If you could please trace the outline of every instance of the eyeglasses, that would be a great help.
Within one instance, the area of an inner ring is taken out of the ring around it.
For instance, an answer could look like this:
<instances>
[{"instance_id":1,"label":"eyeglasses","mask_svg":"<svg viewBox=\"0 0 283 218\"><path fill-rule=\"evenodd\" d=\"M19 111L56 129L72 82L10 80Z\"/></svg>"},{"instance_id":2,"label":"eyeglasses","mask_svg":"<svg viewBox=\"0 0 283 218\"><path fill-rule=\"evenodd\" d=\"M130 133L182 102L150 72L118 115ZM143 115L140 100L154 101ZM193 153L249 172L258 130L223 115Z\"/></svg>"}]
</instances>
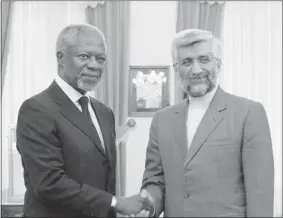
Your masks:
<instances>
[{"instance_id":1,"label":"eyeglasses","mask_svg":"<svg viewBox=\"0 0 283 218\"><path fill-rule=\"evenodd\" d=\"M190 67L192 66L194 61L196 61L200 64L198 65L204 66L208 64L213 60L218 60L218 59L214 57L205 56L201 56L197 58L198 59L187 58L184 59L179 62L176 63L172 66L176 67L174 66L179 65L186 67Z\"/></svg>"}]
</instances>

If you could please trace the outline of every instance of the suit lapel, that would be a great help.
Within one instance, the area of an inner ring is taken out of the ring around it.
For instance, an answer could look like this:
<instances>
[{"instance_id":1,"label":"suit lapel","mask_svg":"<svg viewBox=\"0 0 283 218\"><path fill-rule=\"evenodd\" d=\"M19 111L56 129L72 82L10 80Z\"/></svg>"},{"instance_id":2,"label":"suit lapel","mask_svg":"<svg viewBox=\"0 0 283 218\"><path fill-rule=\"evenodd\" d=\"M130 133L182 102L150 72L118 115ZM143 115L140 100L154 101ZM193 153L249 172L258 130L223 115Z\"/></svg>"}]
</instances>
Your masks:
<instances>
[{"instance_id":1,"label":"suit lapel","mask_svg":"<svg viewBox=\"0 0 283 218\"><path fill-rule=\"evenodd\" d=\"M200 123L194 136L190 147L187 153L184 164L185 168L197 153L209 136L219 124L222 120L223 119L223 115L221 112L226 109L225 96L223 91L219 86L203 118Z\"/></svg>"},{"instance_id":2,"label":"suit lapel","mask_svg":"<svg viewBox=\"0 0 283 218\"><path fill-rule=\"evenodd\" d=\"M73 124L83 132L87 136L91 139L101 152L104 155L106 155L102 147L100 142L99 137L95 132L89 123L74 104L68 97L61 89L57 84L55 81L54 81L49 88L49 91L50 95L54 102L55 102L62 107L59 108L60 113L65 117Z\"/></svg>"},{"instance_id":3,"label":"suit lapel","mask_svg":"<svg viewBox=\"0 0 283 218\"><path fill-rule=\"evenodd\" d=\"M187 134L186 121L188 104L186 98L181 104L177 106L172 117L172 126L175 137L176 143L181 153L183 160L185 160L185 158L187 151Z\"/></svg>"}]
</instances>

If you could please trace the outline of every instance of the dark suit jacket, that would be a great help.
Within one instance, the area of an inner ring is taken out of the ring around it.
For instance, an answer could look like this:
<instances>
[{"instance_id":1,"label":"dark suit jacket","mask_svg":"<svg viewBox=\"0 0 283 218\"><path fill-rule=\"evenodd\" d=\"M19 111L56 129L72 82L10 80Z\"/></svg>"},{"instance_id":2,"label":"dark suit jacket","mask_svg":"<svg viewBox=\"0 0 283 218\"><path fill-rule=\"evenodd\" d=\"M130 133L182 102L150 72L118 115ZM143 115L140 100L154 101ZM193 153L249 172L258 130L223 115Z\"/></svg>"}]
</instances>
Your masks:
<instances>
[{"instance_id":1,"label":"dark suit jacket","mask_svg":"<svg viewBox=\"0 0 283 218\"><path fill-rule=\"evenodd\" d=\"M263 107L260 103L226 93L219 86L195 134L189 149L187 148L186 129L186 113L189 106L186 100L181 103L157 112L152 121L146 157L146 166L143 183L143 187L147 187L155 200L156 211L157 215L164 210L164 217L266 217L273 217L274 170L271 137L267 116Z\"/></svg>"},{"instance_id":2,"label":"dark suit jacket","mask_svg":"<svg viewBox=\"0 0 283 218\"><path fill-rule=\"evenodd\" d=\"M37 95L30 98L25 101L20 108L18 116L17 129L17 148L22 158L26 191L24 205L24 215L28 217L72 217L91 216L100 217L115 216L114 212L110 208L112 197L115 193L116 150L115 143L116 138L115 131L114 116L111 110L107 107L94 99L90 99L102 131L107 152L103 152L97 136L89 123L82 115L80 111L55 82L53 82L50 87Z\"/></svg>"}]
</instances>

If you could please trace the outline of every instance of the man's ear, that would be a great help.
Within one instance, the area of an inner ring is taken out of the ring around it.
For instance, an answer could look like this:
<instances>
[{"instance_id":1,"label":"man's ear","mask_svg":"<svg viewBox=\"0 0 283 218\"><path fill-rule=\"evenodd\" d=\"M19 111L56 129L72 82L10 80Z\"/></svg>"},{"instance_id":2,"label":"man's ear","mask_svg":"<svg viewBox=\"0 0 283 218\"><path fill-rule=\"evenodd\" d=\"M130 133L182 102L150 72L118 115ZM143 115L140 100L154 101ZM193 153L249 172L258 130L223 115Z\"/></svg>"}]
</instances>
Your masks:
<instances>
[{"instance_id":1,"label":"man's ear","mask_svg":"<svg viewBox=\"0 0 283 218\"><path fill-rule=\"evenodd\" d=\"M217 59L217 64L216 62L217 65L217 70L218 68L217 73L218 76L221 71L222 61L219 59Z\"/></svg>"},{"instance_id":2,"label":"man's ear","mask_svg":"<svg viewBox=\"0 0 283 218\"><path fill-rule=\"evenodd\" d=\"M63 53L61 51L57 52L57 56L56 54L58 60L63 58Z\"/></svg>"},{"instance_id":3,"label":"man's ear","mask_svg":"<svg viewBox=\"0 0 283 218\"><path fill-rule=\"evenodd\" d=\"M63 57L64 57L63 53L59 51L58 53L57 51L56 57L57 55L57 60L59 67L61 67L62 69L63 65Z\"/></svg>"},{"instance_id":4,"label":"man's ear","mask_svg":"<svg viewBox=\"0 0 283 218\"><path fill-rule=\"evenodd\" d=\"M221 68L222 64L222 62L220 58L219 60L218 58L217 63L218 68Z\"/></svg>"},{"instance_id":5,"label":"man's ear","mask_svg":"<svg viewBox=\"0 0 283 218\"><path fill-rule=\"evenodd\" d=\"M177 65L173 65L174 72L177 73Z\"/></svg>"}]
</instances>

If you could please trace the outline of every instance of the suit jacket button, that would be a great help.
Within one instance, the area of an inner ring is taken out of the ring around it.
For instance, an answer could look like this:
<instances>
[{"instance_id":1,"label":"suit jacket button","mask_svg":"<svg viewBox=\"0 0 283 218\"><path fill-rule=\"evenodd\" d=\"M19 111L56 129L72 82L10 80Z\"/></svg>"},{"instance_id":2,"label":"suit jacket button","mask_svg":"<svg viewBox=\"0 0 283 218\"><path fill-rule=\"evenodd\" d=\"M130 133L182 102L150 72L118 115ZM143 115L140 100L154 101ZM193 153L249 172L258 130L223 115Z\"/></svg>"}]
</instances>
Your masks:
<instances>
[{"instance_id":1,"label":"suit jacket button","mask_svg":"<svg viewBox=\"0 0 283 218\"><path fill-rule=\"evenodd\" d=\"M106 160L105 159L102 163L102 164L105 168L109 167L109 162Z\"/></svg>"},{"instance_id":2,"label":"suit jacket button","mask_svg":"<svg viewBox=\"0 0 283 218\"><path fill-rule=\"evenodd\" d=\"M103 167L107 170L110 171L111 167L110 169L110 165L108 161L107 162L106 161L104 165L103 163Z\"/></svg>"}]
</instances>

